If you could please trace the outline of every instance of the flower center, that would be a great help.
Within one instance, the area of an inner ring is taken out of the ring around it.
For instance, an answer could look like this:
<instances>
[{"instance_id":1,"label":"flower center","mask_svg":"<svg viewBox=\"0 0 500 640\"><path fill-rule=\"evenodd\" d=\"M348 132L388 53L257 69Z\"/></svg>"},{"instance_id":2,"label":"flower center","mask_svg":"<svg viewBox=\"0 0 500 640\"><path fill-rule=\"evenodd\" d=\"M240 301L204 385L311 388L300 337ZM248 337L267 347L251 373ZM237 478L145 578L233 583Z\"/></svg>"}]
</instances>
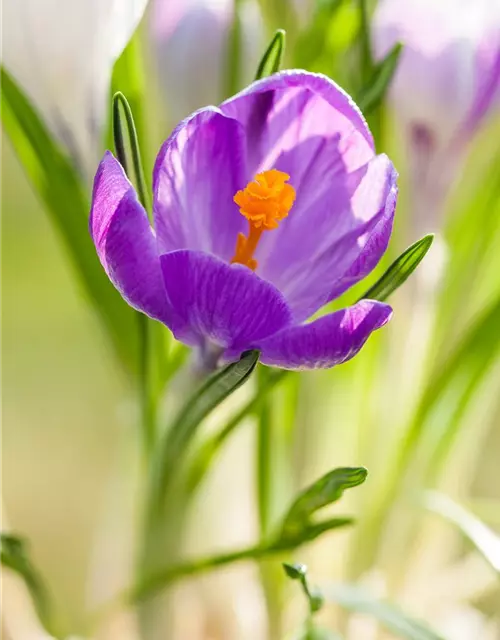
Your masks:
<instances>
[{"instance_id":1,"label":"flower center","mask_svg":"<svg viewBox=\"0 0 500 640\"><path fill-rule=\"evenodd\" d=\"M287 216L295 200L295 189L287 181L291 178L288 174L274 169L257 174L253 181L249 182L245 189L238 191L234 197L234 201L239 207L239 211L249 222L249 232L247 237L242 233L238 233L235 254L230 263L242 264L253 270L257 269L257 262L253 257L262 233L266 230L271 230L278 227L278 222Z\"/></svg>"}]
</instances>

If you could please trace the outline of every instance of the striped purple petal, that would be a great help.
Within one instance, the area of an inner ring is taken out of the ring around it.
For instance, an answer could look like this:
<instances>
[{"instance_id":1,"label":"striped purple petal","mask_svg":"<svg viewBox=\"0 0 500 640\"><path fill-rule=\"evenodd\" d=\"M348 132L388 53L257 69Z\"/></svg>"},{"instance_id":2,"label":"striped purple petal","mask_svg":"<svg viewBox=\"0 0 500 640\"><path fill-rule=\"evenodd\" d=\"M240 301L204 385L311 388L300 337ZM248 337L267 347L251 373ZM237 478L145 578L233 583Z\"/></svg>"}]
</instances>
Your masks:
<instances>
[{"instance_id":1,"label":"striped purple petal","mask_svg":"<svg viewBox=\"0 0 500 640\"><path fill-rule=\"evenodd\" d=\"M171 319L170 309L165 292L160 266L156 240L145 211L137 199L135 191L118 162L110 152L106 152L95 176L90 217L90 231L100 260L110 279L125 299L131 306L168 325Z\"/></svg>"},{"instance_id":2,"label":"striped purple petal","mask_svg":"<svg viewBox=\"0 0 500 640\"><path fill-rule=\"evenodd\" d=\"M322 317L306 325L288 327L258 344L261 351L261 361L265 364L288 369L301 370L323 368L329 368L347 361L357 354L372 332L386 324L391 317L392 311L389 306L379 302L368 300L363 300L352 306Z\"/></svg>"}]
</instances>

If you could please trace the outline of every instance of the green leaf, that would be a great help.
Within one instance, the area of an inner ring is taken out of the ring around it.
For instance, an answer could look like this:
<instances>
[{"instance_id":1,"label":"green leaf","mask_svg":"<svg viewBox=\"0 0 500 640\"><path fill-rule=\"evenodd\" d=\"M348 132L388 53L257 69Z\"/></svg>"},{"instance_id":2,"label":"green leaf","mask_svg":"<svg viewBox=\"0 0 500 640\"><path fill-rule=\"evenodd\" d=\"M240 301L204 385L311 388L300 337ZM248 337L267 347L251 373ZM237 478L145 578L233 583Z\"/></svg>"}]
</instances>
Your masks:
<instances>
[{"instance_id":1,"label":"green leaf","mask_svg":"<svg viewBox=\"0 0 500 640\"><path fill-rule=\"evenodd\" d=\"M500 574L500 537L482 522L474 515L445 495L433 491L429 491L424 494L424 504L426 508L441 516L456 526L460 531L477 549L496 572Z\"/></svg>"},{"instance_id":2,"label":"green leaf","mask_svg":"<svg viewBox=\"0 0 500 640\"><path fill-rule=\"evenodd\" d=\"M363 590L355 586L344 584L322 587L322 592L327 602L335 603L347 610L372 616L380 622L386 629L397 637L409 640L444 640L441 636L424 623L412 618L390 603L379 600Z\"/></svg>"},{"instance_id":3,"label":"green leaf","mask_svg":"<svg viewBox=\"0 0 500 640\"><path fill-rule=\"evenodd\" d=\"M259 356L259 351L253 350L244 353L238 362L232 363L214 374L188 399L163 440L157 461L156 476L156 498L160 501L155 505L160 506L167 487L175 474L179 464L186 452L186 447L195 434L203 420L225 399L247 381L256 366Z\"/></svg>"},{"instance_id":4,"label":"green leaf","mask_svg":"<svg viewBox=\"0 0 500 640\"><path fill-rule=\"evenodd\" d=\"M383 60L375 66L368 82L363 88L357 98L357 102L362 112L366 115L373 111L383 100L390 85L396 71L403 48L401 44L397 43Z\"/></svg>"},{"instance_id":5,"label":"green leaf","mask_svg":"<svg viewBox=\"0 0 500 640\"><path fill-rule=\"evenodd\" d=\"M74 166L52 137L31 103L6 70L2 68L1 73L2 97L2 123L20 160L38 195L43 202L63 242L81 282L99 317L110 336L115 348L122 360L133 371L137 361L136 327L134 313L121 298L110 282L98 260L88 229L88 215L90 206L86 190Z\"/></svg>"},{"instance_id":6,"label":"green leaf","mask_svg":"<svg viewBox=\"0 0 500 640\"><path fill-rule=\"evenodd\" d=\"M278 29L270 43L259 64L255 79L258 80L269 76L279 71L285 48L286 34L283 29Z\"/></svg>"},{"instance_id":7,"label":"green leaf","mask_svg":"<svg viewBox=\"0 0 500 640\"><path fill-rule=\"evenodd\" d=\"M342 0L323 0L320 2L315 3L314 14L308 22L308 26L301 30L298 35L296 44L293 48L293 63L295 67L315 70L317 61L326 53L327 37L328 32L332 25L337 23L337 16L335 15L343 5Z\"/></svg>"},{"instance_id":8,"label":"green leaf","mask_svg":"<svg viewBox=\"0 0 500 640\"><path fill-rule=\"evenodd\" d=\"M10 534L3 533L0 535L1 549L0 556L2 565L8 568L19 575L24 581L29 591L39 618L45 629L50 633L54 633L51 609L48 593L40 574L33 565L29 557L27 546L27 542L21 537Z\"/></svg>"},{"instance_id":9,"label":"green leaf","mask_svg":"<svg viewBox=\"0 0 500 640\"><path fill-rule=\"evenodd\" d=\"M434 234L428 234L407 248L390 266L382 276L360 299L371 299L380 301L384 301L408 279L423 259L432 244L434 238Z\"/></svg>"},{"instance_id":10,"label":"green leaf","mask_svg":"<svg viewBox=\"0 0 500 640\"><path fill-rule=\"evenodd\" d=\"M283 521L282 529L284 537L294 532L303 530L304 526L314 512L340 499L345 490L362 484L367 476L367 470L362 467L346 467L336 469L326 474L299 494L290 507Z\"/></svg>"},{"instance_id":11,"label":"green leaf","mask_svg":"<svg viewBox=\"0 0 500 640\"><path fill-rule=\"evenodd\" d=\"M277 371L272 371L268 377L267 382L264 388L257 391L252 397L228 422L221 430L210 436L206 440L200 447L191 465L187 482L189 494L194 492L197 488L209 469L221 447L247 415L259 408L273 389L286 377L290 376L291 372L286 370L281 370Z\"/></svg>"},{"instance_id":12,"label":"green leaf","mask_svg":"<svg viewBox=\"0 0 500 640\"><path fill-rule=\"evenodd\" d=\"M113 107L113 135L117 156L125 171L129 175L127 168L127 156L125 148L123 130L123 123L121 117L121 109L124 112L127 125L128 139L131 153L135 176L135 183L139 199L146 211L150 209L150 205L144 176L137 132L132 111L126 98L119 90L113 97L112 103Z\"/></svg>"},{"instance_id":13,"label":"green leaf","mask_svg":"<svg viewBox=\"0 0 500 640\"><path fill-rule=\"evenodd\" d=\"M301 523L295 522L286 529L281 531L276 541L271 543L271 547L276 550L293 550L305 544L313 541L326 532L339 528L352 525L355 521L352 517L336 517L328 520L312 523L305 522Z\"/></svg>"}]
</instances>

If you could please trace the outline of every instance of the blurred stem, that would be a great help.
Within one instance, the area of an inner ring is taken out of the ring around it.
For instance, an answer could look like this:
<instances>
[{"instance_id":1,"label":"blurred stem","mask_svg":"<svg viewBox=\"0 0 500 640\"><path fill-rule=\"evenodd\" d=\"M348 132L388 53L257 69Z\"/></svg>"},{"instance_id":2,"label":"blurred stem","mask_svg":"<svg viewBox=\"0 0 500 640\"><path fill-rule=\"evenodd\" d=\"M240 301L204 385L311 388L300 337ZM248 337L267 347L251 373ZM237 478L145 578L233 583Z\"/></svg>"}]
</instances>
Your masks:
<instances>
[{"instance_id":1,"label":"blurred stem","mask_svg":"<svg viewBox=\"0 0 500 640\"><path fill-rule=\"evenodd\" d=\"M151 320L142 314L138 314L139 346L139 390L141 410L141 420L145 454L148 459L154 447L156 432L155 415L156 409L155 393L153 389L152 360L153 325ZM134 170L136 186L140 202L147 212L149 208L149 200L143 171L138 138L133 115L128 101L120 91L113 96L113 135L116 154L125 172L129 175L127 156L121 112L125 115L131 157Z\"/></svg>"},{"instance_id":2,"label":"blurred stem","mask_svg":"<svg viewBox=\"0 0 500 640\"><path fill-rule=\"evenodd\" d=\"M272 505L271 485L272 467L271 444L272 434L271 415L269 402L266 398L259 406L257 413L258 422L257 443L257 492L260 536L264 537L269 533ZM263 388L265 387L267 378L267 371L263 367L259 367L257 373L258 395L260 395Z\"/></svg>"},{"instance_id":3,"label":"blurred stem","mask_svg":"<svg viewBox=\"0 0 500 640\"><path fill-rule=\"evenodd\" d=\"M374 66L373 61L369 18L367 4L367 0L358 0L358 5L360 17L360 75L362 86L366 86L370 80L372 75Z\"/></svg>"},{"instance_id":4,"label":"blurred stem","mask_svg":"<svg viewBox=\"0 0 500 640\"><path fill-rule=\"evenodd\" d=\"M255 394L228 422L221 430L210 437L201 445L190 467L188 475L187 486L189 495L196 491L208 470L213 462L216 455L224 443L231 435L245 418L252 413L256 414L261 405L272 390L282 381L289 376L290 372L285 370L274 371L268 376L266 385L263 389L258 388Z\"/></svg>"},{"instance_id":5,"label":"blurred stem","mask_svg":"<svg viewBox=\"0 0 500 640\"><path fill-rule=\"evenodd\" d=\"M270 402L268 396L259 406L257 414L258 429L257 434L257 466L256 473L260 539L267 539L271 533L273 522L273 505L274 501L273 476L278 471L273 463L273 441L275 445L277 440L273 437L277 426L272 414ZM280 566L268 563L262 563L260 567L261 580L265 596L268 620L268 638L271 640L282 637L281 617L283 573ZM260 366L257 371L258 396L262 396L262 392L267 386L270 375L268 368Z\"/></svg>"},{"instance_id":6,"label":"blurred stem","mask_svg":"<svg viewBox=\"0 0 500 640\"><path fill-rule=\"evenodd\" d=\"M89 636L100 626L104 620L114 612L128 605L138 605L145 608L148 604L148 600L155 598L163 591L182 579L190 577L231 564L247 560L257 560L281 553L271 546L263 544L205 557L172 565L160 571L150 574L150 576L138 581L137 585L120 593L114 598L98 609L91 617L87 631ZM162 638L168 637L163 634Z\"/></svg>"},{"instance_id":7,"label":"blurred stem","mask_svg":"<svg viewBox=\"0 0 500 640\"><path fill-rule=\"evenodd\" d=\"M240 70L242 31L241 18L240 14L241 10L242 0L233 0L233 18L228 39L228 43L225 90L224 100L233 95L239 90L240 82Z\"/></svg>"},{"instance_id":8,"label":"blurred stem","mask_svg":"<svg viewBox=\"0 0 500 640\"><path fill-rule=\"evenodd\" d=\"M222 566L245 560L256 560L272 554L276 554L278 552L271 547L263 545L254 546L226 553L205 557L195 560L173 565L160 572L153 575L141 582L122 598L133 604L139 603L153 596L162 590L168 587L177 581L187 577L200 574Z\"/></svg>"},{"instance_id":9,"label":"blurred stem","mask_svg":"<svg viewBox=\"0 0 500 640\"><path fill-rule=\"evenodd\" d=\"M296 11L292 0L259 0L259 5L266 27L269 36L275 33L277 29L282 29L286 32L287 44L285 55L285 67L292 62L298 28Z\"/></svg>"},{"instance_id":10,"label":"blurred stem","mask_svg":"<svg viewBox=\"0 0 500 640\"><path fill-rule=\"evenodd\" d=\"M140 396L141 418L144 442L144 449L148 460L153 452L156 439L156 406L155 395L152 390L153 384L153 380L152 364L150 355L153 351L152 346L152 322L146 315L138 313L139 331L139 384Z\"/></svg>"}]
</instances>

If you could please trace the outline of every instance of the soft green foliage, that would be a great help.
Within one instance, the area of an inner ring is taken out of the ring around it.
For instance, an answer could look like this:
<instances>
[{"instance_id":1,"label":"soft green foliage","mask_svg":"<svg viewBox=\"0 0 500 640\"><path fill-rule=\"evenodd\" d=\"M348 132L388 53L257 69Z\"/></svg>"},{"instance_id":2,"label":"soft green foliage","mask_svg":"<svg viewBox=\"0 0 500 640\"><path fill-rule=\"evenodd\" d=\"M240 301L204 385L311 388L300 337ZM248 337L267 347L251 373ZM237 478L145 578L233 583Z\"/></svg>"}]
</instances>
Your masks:
<instances>
[{"instance_id":1,"label":"soft green foliage","mask_svg":"<svg viewBox=\"0 0 500 640\"><path fill-rule=\"evenodd\" d=\"M365 591L355 586L344 584L324 586L322 592L327 603L335 603L343 608L353 612L373 616L384 627L398 638L403 638L407 640L445 640L424 623L412 618L395 606L387 602L377 599Z\"/></svg>"},{"instance_id":2,"label":"soft green foliage","mask_svg":"<svg viewBox=\"0 0 500 640\"><path fill-rule=\"evenodd\" d=\"M365 115L370 113L381 104L396 72L402 50L402 45L396 44L383 60L374 66L371 76L366 84L362 89L357 97L357 103Z\"/></svg>"},{"instance_id":3,"label":"soft green foliage","mask_svg":"<svg viewBox=\"0 0 500 640\"><path fill-rule=\"evenodd\" d=\"M75 271L124 364L130 369L135 369L137 361L136 348L135 313L124 302L111 284L100 264L88 230L88 215L90 207L88 193L75 167L56 142L25 95L8 73L2 67L2 122L14 148L37 194L41 198L52 221L62 239Z\"/></svg>"},{"instance_id":4,"label":"soft green foliage","mask_svg":"<svg viewBox=\"0 0 500 640\"><path fill-rule=\"evenodd\" d=\"M28 545L27 541L21 537L6 533L2 533L0 537L1 550L0 554L2 566L7 568L16 573L23 579L30 593L38 615L41 622L49 633L54 633L54 625L51 602L50 601L48 591L40 574L30 559Z\"/></svg>"},{"instance_id":5,"label":"soft green foliage","mask_svg":"<svg viewBox=\"0 0 500 640\"><path fill-rule=\"evenodd\" d=\"M259 351L251 351L243 354L239 361L228 365L210 376L205 383L188 398L180 412L166 432L163 441L159 442L154 464L156 499L160 505L168 485L174 477L182 458L187 453L186 448L203 421L219 404L248 380L257 363L259 356Z\"/></svg>"},{"instance_id":6,"label":"soft green foliage","mask_svg":"<svg viewBox=\"0 0 500 640\"><path fill-rule=\"evenodd\" d=\"M446 496L437 492L427 492L424 496L424 506L431 511L441 516L459 529L462 534L472 543L496 572L500 575L500 536L498 535L474 515Z\"/></svg>"}]
</instances>

